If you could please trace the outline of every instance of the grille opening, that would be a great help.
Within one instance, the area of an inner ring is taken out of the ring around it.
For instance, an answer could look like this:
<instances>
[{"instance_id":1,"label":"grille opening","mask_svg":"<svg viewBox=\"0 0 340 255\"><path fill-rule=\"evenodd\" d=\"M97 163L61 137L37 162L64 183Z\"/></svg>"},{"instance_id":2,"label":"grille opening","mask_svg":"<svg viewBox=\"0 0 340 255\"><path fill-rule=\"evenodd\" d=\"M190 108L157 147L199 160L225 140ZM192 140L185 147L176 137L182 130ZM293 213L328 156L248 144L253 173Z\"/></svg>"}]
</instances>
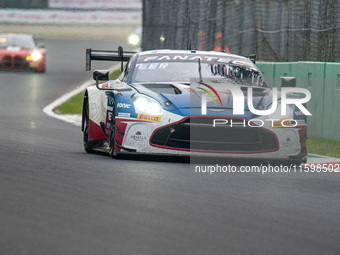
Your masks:
<instances>
[{"instance_id":1,"label":"grille opening","mask_svg":"<svg viewBox=\"0 0 340 255\"><path fill-rule=\"evenodd\" d=\"M3 65L9 67L11 66L11 61L12 63L11 57L7 57L9 56L3 58Z\"/></svg>"},{"instance_id":2,"label":"grille opening","mask_svg":"<svg viewBox=\"0 0 340 255\"><path fill-rule=\"evenodd\" d=\"M24 59L20 57L15 57L14 60L14 66L17 67L22 67L25 63Z\"/></svg>"},{"instance_id":3,"label":"grille opening","mask_svg":"<svg viewBox=\"0 0 340 255\"><path fill-rule=\"evenodd\" d=\"M274 150L278 148L277 141L275 135L265 129L256 127L245 127L236 125L232 127L226 126L213 127L213 118L191 118L179 123L159 129L155 132L151 139L151 144L170 148L212 151L241 152L249 152ZM241 122L244 120L233 119L234 123Z\"/></svg>"}]
</instances>

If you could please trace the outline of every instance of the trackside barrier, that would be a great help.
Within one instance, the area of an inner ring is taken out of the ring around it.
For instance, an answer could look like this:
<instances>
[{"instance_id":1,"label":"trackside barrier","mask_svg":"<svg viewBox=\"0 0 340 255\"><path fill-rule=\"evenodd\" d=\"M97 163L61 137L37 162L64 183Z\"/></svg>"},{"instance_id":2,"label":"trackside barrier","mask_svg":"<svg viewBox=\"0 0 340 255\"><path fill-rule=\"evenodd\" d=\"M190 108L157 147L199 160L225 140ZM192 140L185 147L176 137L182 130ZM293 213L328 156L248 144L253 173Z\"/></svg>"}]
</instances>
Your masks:
<instances>
[{"instance_id":1,"label":"trackside barrier","mask_svg":"<svg viewBox=\"0 0 340 255\"><path fill-rule=\"evenodd\" d=\"M280 87L280 77L294 76L297 80L297 87L307 88L311 93L312 98L307 105L308 110L312 113L312 116L308 116L308 132L309 136L331 139L340 141L340 63L316 62L282 62L278 63L274 62L262 62L258 61L257 65L266 78L269 84L273 87Z\"/></svg>"}]
</instances>

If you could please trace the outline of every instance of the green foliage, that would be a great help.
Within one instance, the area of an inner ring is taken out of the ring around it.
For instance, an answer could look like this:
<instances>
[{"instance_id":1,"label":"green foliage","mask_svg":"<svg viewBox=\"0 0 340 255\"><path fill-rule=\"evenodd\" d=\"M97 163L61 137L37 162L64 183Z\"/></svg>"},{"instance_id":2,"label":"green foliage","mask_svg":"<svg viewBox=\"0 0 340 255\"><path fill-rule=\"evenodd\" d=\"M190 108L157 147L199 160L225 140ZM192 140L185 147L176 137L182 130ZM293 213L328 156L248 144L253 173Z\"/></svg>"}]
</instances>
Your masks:
<instances>
[{"instance_id":1,"label":"green foliage","mask_svg":"<svg viewBox=\"0 0 340 255\"><path fill-rule=\"evenodd\" d=\"M59 106L57 110L58 113L65 114L81 114L82 112L83 99L84 95L84 91L74 96L64 103Z\"/></svg>"},{"instance_id":2,"label":"green foliage","mask_svg":"<svg viewBox=\"0 0 340 255\"><path fill-rule=\"evenodd\" d=\"M308 138L307 143L307 147L308 153L323 155L340 158L340 142L338 141L331 140L320 138L315 138L311 137L313 138Z\"/></svg>"},{"instance_id":3,"label":"green foliage","mask_svg":"<svg viewBox=\"0 0 340 255\"><path fill-rule=\"evenodd\" d=\"M74 96L64 103L59 106L56 111L57 112L61 114L81 114L82 112L83 102L84 92L82 92ZM113 70L110 74L110 79L112 80L117 79L121 72L120 68Z\"/></svg>"},{"instance_id":4,"label":"green foliage","mask_svg":"<svg viewBox=\"0 0 340 255\"><path fill-rule=\"evenodd\" d=\"M110 74L110 80L113 80L118 78L121 73L121 69L120 68L118 69L113 70Z\"/></svg>"}]
</instances>

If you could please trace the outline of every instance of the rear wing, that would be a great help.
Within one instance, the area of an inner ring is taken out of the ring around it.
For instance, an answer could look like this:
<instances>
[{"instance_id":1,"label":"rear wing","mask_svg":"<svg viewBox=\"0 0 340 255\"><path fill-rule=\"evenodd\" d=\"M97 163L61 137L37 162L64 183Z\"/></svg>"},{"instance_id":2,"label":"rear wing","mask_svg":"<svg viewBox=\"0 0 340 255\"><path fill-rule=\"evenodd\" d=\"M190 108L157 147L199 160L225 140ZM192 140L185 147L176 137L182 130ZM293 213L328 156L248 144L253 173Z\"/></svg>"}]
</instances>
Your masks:
<instances>
[{"instance_id":1,"label":"rear wing","mask_svg":"<svg viewBox=\"0 0 340 255\"><path fill-rule=\"evenodd\" d=\"M117 51L98 50L86 49L86 71L90 71L91 69L91 60L110 61L120 61L121 63L121 68L123 71L123 62L127 62L136 52L123 51L123 47L119 46Z\"/></svg>"}]
</instances>

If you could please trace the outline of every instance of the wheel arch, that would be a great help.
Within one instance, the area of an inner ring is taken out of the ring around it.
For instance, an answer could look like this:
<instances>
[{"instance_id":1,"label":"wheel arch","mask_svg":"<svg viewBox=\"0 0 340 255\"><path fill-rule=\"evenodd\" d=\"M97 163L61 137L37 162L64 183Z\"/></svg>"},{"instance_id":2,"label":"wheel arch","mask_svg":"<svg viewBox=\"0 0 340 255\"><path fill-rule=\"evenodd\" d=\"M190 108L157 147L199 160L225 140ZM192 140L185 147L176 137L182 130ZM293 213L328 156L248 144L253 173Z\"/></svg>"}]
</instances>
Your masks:
<instances>
[{"instance_id":1,"label":"wheel arch","mask_svg":"<svg viewBox=\"0 0 340 255\"><path fill-rule=\"evenodd\" d=\"M89 140L105 140L106 138L105 133L102 132L102 126L106 120L106 109L107 97L104 90L98 90L95 86L91 86L86 89L84 96L82 116L82 132L85 128L85 107L88 107L89 129Z\"/></svg>"},{"instance_id":2,"label":"wheel arch","mask_svg":"<svg viewBox=\"0 0 340 255\"><path fill-rule=\"evenodd\" d=\"M86 104L88 104L88 92L86 88L84 95L83 101L82 114L82 120L81 131L85 132L84 131L84 126L85 116L84 118Z\"/></svg>"}]
</instances>

